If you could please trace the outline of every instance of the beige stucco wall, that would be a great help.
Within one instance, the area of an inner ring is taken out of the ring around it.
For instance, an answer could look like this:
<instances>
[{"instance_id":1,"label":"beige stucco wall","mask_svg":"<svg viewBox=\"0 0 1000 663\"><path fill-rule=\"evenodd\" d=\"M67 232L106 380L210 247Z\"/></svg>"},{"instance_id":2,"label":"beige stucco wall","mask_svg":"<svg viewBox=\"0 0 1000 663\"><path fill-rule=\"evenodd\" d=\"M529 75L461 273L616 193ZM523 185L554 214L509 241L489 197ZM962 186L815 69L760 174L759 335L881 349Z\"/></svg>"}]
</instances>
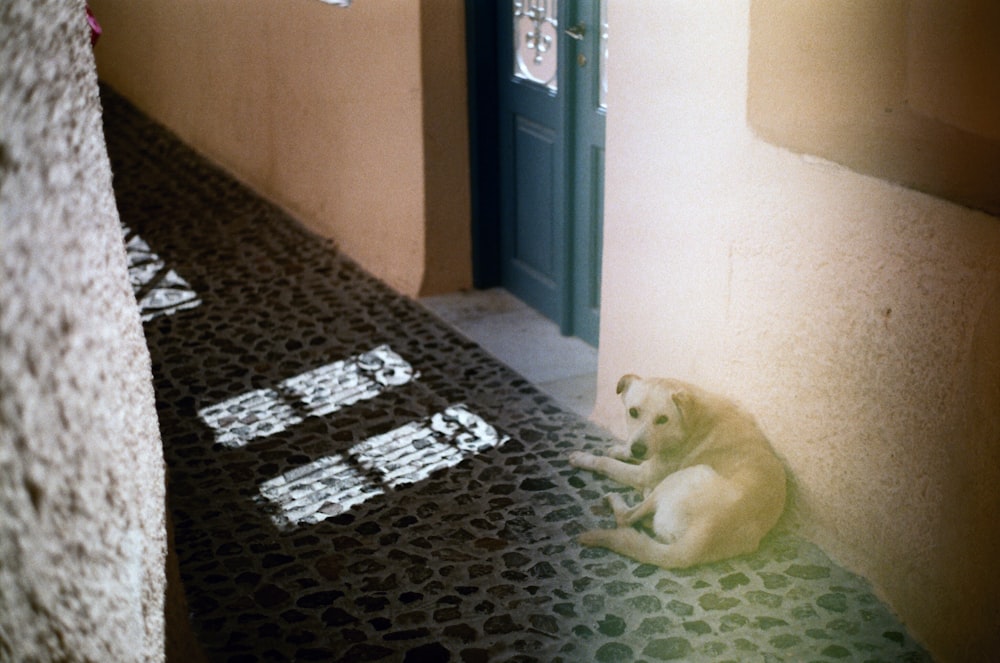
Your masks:
<instances>
[{"instance_id":1,"label":"beige stucco wall","mask_svg":"<svg viewBox=\"0 0 1000 663\"><path fill-rule=\"evenodd\" d=\"M463 15L461 0L365 0L345 9L310 0L230 0L218 2L161 2L157 0L96 0L90 3L106 31L96 51L101 78L204 154L288 210L313 231L332 239L361 265L407 295L428 294L467 287L471 280Z\"/></svg>"},{"instance_id":2,"label":"beige stucco wall","mask_svg":"<svg viewBox=\"0 0 1000 663\"><path fill-rule=\"evenodd\" d=\"M853 169L1000 216L1000 102L1000 41L994 37L1000 28L1000 5L993 0L958 0L950 3L936 0L829 0L818 4L791 0L752 0L751 8L748 112L751 125L762 138L795 151L819 155Z\"/></svg>"},{"instance_id":3,"label":"beige stucco wall","mask_svg":"<svg viewBox=\"0 0 1000 663\"><path fill-rule=\"evenodd\" d=\"M596 419L620 432L623 420L613 386L622 373L676 376L731 395L755 412L794 474L804 530L841 562L869 578L911 629L943 661L993 660L1000 651L1000 534L997 523L1000 459L1000 219L763 142L747 125L750 2L705 3L640 0L611 4L614 41L608 126L601 346Z\"/></svg>"},{"instance_id":4,"label":"beige stucco wall","mask_svg":"<svg viewBox=\"0 0 1000 663\"><path fill-rule=\"evenodd\" d=\"M96 74L82 1L6 0L0 7L0 388L0 661L163 661L166 530L164 520L164 466L155 410L149 357L130 285L102 129Z\"/></svg>"}]
</instances>

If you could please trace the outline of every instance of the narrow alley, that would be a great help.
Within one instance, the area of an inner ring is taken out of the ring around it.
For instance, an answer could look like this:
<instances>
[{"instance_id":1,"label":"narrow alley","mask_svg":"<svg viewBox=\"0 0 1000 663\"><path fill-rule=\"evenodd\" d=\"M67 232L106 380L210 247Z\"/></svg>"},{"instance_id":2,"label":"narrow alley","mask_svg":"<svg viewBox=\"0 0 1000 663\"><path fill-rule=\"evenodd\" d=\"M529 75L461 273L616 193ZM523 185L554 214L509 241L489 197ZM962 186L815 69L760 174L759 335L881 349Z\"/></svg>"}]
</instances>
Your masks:
<instances>
[{"instance_id":1,"label":"narrow alley","mask_svg":"<svg viewBox=\"0 0 1000 663\"><path fill-rule=\"evenodd\" d=\"M177 548L195 633L212 661L686 661L921 661L930 659L862 579L838 567L819 549L781 527L750 557L674 572L643 565L602 550L582 548L574 538L580 531L614 524L601 496L622 487L568 466L566 458L573 449L599 450L609 442L606 433L565 408L414 302L395 294L271 205L212 167L109 90L103 89L105 129L119 210L129 249L132 282L143 314L153 368Z\"/></svg>"}]
</instances>

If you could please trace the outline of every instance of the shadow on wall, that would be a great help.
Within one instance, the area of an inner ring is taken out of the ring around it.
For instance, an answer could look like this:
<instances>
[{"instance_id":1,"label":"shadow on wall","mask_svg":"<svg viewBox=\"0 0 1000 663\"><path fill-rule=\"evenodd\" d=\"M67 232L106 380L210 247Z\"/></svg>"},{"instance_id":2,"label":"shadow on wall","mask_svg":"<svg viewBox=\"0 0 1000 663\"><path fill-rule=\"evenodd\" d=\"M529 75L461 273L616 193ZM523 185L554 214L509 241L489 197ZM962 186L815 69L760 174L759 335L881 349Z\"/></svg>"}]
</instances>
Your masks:
<instances>
[{"instance_id":1,"label":"shadow on wall","mask_svg":"<svg viewBox=\"0 0 1000 663\"><path fill-rule=\"evenodd\" d=\"M874 3L846 1L812 4L765 0L752 1L748 113L753 130L772 143L841 163L860 173L872 175L994 214L1000 214L1000 78L995 75L1000 66L1000 5L992 0L967 0L945 3L928 0Z\"/></svg>"}]
</instances>

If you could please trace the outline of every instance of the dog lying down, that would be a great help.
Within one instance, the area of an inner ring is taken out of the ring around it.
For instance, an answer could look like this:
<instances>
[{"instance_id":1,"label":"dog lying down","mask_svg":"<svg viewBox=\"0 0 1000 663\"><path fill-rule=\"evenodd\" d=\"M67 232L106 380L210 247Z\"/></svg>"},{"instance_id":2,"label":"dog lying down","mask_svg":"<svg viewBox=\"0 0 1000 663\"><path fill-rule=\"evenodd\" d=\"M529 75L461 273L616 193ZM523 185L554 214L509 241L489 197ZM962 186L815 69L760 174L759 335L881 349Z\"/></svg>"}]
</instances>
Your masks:
<instances>
[{"instance_id":1,"label":"dog lying down","mask_svg":"<svg viewBox=\"0 0 1000 663\"><path fill-rule=\"evenodd\" d=\"M616 387L625 404L628 426L627 441L613 446L604 457L577 451L568 458L572 466L593 471L643 491L644 499L631 509L617 492L606 496L619 527L586 531L579 536L581 544L607 548L642 562L668 568L682 568L754 552L765 534L775 526L784 509L786 494L785 469L752 417L729 400L673 379L646 379L626 374ZM651 523L652 537L633 526Z\"/></svg>"}]
</instances>

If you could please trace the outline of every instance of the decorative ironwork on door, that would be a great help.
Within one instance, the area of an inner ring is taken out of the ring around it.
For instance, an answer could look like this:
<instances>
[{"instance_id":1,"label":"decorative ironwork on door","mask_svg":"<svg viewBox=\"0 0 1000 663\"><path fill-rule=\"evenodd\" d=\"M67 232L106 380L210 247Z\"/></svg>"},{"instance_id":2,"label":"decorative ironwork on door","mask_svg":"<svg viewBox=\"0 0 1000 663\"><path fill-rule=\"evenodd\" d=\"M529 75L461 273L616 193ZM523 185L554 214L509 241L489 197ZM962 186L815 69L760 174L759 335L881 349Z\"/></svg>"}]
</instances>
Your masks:
<instances>
[{"instance_id":1,"label":"decorative ironwork on door","mask_svg":"<svg viewBox=\"0 0 1000 663\"><path fill-rule=\"evenodd\" d=\"M513 0L513 49L514 55L513 72L516 77L543 85L554 93L558 88L558 0Z\"/></svg>"}]
</instances>

